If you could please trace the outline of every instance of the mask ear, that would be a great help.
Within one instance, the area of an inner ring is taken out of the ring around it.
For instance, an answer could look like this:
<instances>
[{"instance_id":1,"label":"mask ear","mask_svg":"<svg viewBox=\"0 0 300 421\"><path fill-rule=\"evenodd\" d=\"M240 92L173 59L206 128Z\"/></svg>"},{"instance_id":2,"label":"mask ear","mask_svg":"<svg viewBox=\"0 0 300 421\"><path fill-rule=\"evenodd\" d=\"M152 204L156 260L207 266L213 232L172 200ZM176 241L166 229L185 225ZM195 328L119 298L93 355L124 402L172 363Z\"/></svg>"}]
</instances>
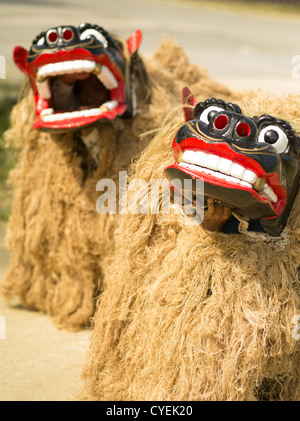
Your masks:
<instances>
[{"instance_id":1,"label":"mask ear","mask_svg":"<svg viewBox=\"0 0 300 421\"><path fill-rule=\"evenodd\" d=\"M182 98L183 109L185 120L185 122L193 119L193 108L187 107L185 107L185 105L189 105L190 106L195 107L198 102L195 98L191 92L188 87L186 87L182 89L181 100Z\"/></svg>"},{"instance_id":2,"label":"mask ear","mask_svg":"<svg viewBox=\"0 0 300 421\"><path fill-rule=\"evenodd\" d=\"M18 46L17 45L14 49L13 54L14 61L16 65L21 71L27 75L26 63L28 52L27 50L22 47Z\"/></svg>"},{"instance_id":3,"label":"mask ear","mask_svg":"<svg viewBox=\"0 0 300 421\"><path fill-rule=\"evenodd\" d=\"M142 40L142 33L140 30L136 30L127 40L126 42L129 50L130 55L134 54L138 49Z\"/></svg>"}]
</instances>

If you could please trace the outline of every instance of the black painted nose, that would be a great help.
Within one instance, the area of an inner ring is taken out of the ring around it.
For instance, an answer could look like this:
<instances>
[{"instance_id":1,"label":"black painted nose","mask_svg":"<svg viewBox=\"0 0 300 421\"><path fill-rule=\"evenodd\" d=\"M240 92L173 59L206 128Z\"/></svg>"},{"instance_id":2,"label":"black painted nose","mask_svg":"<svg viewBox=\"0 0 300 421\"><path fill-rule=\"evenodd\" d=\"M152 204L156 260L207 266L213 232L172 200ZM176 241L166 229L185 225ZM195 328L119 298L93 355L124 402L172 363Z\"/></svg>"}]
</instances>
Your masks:
<instances>
[{"instance_id":1,"label":"black painted nose","mask_svg":"<svg viewBox=\"0 0 300 421\"><path fill-rule=\"evenodd\" d=\"M255 142L257 138L257 128L256 124L254 120L250 118L237 113L229 112L225 111L221 111L214 114L209 121L208 130L213 134L225 137L228 141L234 140L238 141Z\"/></svg>"}]
</instances>

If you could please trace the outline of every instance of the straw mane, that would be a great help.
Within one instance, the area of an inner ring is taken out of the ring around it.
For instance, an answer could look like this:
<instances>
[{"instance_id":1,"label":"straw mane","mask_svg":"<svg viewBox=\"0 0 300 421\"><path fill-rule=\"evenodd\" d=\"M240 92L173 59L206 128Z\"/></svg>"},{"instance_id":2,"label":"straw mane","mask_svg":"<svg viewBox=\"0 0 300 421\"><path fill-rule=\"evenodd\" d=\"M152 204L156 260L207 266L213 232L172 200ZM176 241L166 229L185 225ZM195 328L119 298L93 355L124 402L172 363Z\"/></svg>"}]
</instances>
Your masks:
<instances>
[{"instance_id":1,"label":"straw mane","mask_svg":"<svg viewBox=\"0 0 300 421\"><path fill-rule=\"evenodd\" d=\"M299 275L300 253L300 197L298 193L287 224L288 243L253 241L241 234L206 233L201 225L188 225L184 214L167 214L125 215L119 219L113 258L105 273L107 288L102 295L95 315L88 356L83 369L84 390L81 395L84 399L113 400L287 400L300 400L300 342L295 334L294 316L300 315L300 288ZM174 135L183 121L179 111L174 110L133 167L133 177L146 180L149 187L152 179L163 179L163 168L174 162L171 147ZM282 98L259 92L252 95L242 95L238 103L246 115L254 115L262 111L281 116L299 128L299 97L293 94Z\"/></svg>"}]
</instances>

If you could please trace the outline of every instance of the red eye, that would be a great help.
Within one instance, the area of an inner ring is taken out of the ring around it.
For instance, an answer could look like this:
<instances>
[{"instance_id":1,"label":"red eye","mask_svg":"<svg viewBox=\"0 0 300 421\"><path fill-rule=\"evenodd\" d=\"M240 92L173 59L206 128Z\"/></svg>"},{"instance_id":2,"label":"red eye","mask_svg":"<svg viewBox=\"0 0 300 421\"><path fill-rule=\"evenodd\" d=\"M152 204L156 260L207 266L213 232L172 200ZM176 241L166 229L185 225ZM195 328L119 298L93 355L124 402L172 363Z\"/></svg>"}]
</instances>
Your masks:
<instances>
[{"instance_id":1,"label":"red eye","mask_svg":"<svg viewBox=\"0 0 300 421\"><path fill-rule=\"evenodd\" d=\"M58 38L58 34L56 30L52 30L47 33L47 39L48 43L52 44L57 42Z\"/></svg>"},{"instance_id":2,"label":"red eye","mask_svg":"<svg viewBox=\"0 0 300 421\"><path fill-rule=\"evenodd\" d=\"M251 130L250 126L246 123L239 123L236 129L237 134L241 137L248 137L250 134Z\"/></svg>"},{"instance_id":3,"label":"red eye","mask_svg":"<svg viewBox=\"0 0 300 421\"><path fill-rule=\"evenodd\" d=\"M220 115L215 119L214 124L214 125L217 130L221 130L225 129L228 123L228 117L225 115Z\"/></svg>"},{"instance_id":4,"label":"red eye","mask_svg":"<svg viewBox=\"0 0 300 421\"><path fill-rule=\"evenodd\" d=\"M70 29L65 29L63 32L63 39L66 41L71 41L73 39L74 35L73 31Z\"/></svg>"}]
</instances>

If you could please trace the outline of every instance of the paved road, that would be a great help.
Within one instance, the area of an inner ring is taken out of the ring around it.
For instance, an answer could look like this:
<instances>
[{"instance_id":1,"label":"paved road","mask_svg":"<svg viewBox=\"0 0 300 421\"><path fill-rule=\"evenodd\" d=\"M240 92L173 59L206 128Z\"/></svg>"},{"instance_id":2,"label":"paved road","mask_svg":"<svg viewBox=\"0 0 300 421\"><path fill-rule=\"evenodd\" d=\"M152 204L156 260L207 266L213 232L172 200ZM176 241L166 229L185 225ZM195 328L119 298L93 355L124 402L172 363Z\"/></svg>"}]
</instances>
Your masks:
<instances>
[{"instance_id":1,"label":"paved road","mask_svg":"<svg viewBox=\"0 0 300 421\"><path fill-rule=\"evenodd\" d=\"M7 80L19 82L22 78L18 70L14 67L11 57L13 47L18 44L28 48L33 38L41 31L49 27L62 24L79 24L84 21L99 24L125 38L136 28L142 29L144 36L141 52L145 55L151 54L165 35L170 35L183 45L192 61L204 65L213 76L236 87L265 87L275 91L298 90L299 81L292 80L291 73L293 56L300 54L299 36L300 28L300 17L292 17L257 15L253 13L238 13L192 5L188 2L137 0L87 0L56 0L0 0L0 52L7 60Z\"/></svg>"},{"instance_id":2,"label":"paved road","mask_svg":"<svg viewBox=\"0 0 300 421\"><path fill-rule=\"evenodd\" d=\"M0 295L0 401L67 401L74 400L82 385L80 375L88 344L89 331L68 332L56 329L50 320L46 315L24 310L17 307L7 307ZM4 318L6 326L6 339L2 339L1 330L1 324Z\"/></svg>"}]
</instances>

